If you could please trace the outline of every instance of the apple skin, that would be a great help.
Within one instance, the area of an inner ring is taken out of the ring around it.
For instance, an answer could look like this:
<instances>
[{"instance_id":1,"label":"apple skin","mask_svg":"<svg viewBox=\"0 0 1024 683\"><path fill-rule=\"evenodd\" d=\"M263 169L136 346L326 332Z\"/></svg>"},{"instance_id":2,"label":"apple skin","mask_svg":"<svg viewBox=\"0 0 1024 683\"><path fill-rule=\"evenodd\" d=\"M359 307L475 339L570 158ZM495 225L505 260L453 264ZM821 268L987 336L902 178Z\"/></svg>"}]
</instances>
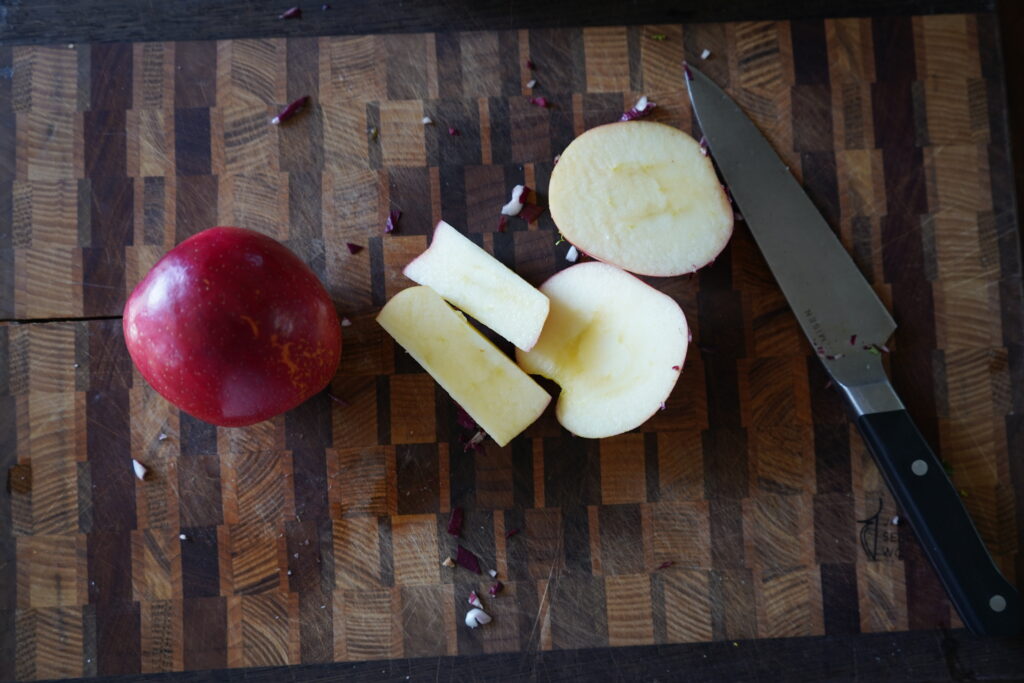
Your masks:
<instances>
[{"instance_id":1,"label":"apple skin","mask_svg":"<svg viewBox=\"0 0 1024 683\"><path fill-rule=\"evenodd\" d=\"M235 427L257 423L293 408L324 388L334 375L341 356L341 327L332 301L312 270L284 245L260 233L236 227L214 227L190 237L163 256L131 293L124 308L123 330L129 354L145 380L166 399L194 417L219 426Z\"/></svg>"}]
</instances>

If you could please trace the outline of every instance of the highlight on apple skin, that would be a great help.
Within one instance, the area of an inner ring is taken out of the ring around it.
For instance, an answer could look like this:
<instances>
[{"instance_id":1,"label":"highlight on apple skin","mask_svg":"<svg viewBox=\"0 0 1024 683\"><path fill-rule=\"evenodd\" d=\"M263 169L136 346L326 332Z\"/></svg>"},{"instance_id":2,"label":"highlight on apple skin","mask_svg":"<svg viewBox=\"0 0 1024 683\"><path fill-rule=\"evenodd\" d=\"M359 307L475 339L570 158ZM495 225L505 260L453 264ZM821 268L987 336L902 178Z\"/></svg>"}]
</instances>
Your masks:
<instances>
[{"instance_id":1,"label":"highlight on apple skin","mask_svg":"<svg viewBox=\"0 0 1024 683\"><path fill-rule=\"evenodd\" d=\"M650 121L630 121L607 124L588 130L570 143L553 169L549 187L549 210L562 236L584 254L634 273L655 276L670 276L691 273L713 261L732 235L734 216L731 204L704 149L689 135L670 126Z\"/></svg>"},{"instance_id":2,"label":"highlight on apple skin","mask_svg":"<svg viewBox=\"0 0 1024 683\"><path fill-rule=\"evenodd\" d=\"M215 425L233 427L253 424L292 409L323 389L335 374L340 358L342 337L340 324L332 301L312 270L284 245L260 233L236 227L214 227L188 238L161 258L131 293L124 308L123 331L129 354L145 380L166 399L189 414Z\"/></svg>"},{"instance_id":3,"label":"highlight on apple skin","mask_svg":"<svg viewBox=\"0 0 1024 683\"><path fill-rule=\"evenodd\" d=\"M592 261L569 267L550 277L539 289L550 299L550 311L539 341L530 352L516 351L517 362L528 373L541 375L558 383L561 389L556 406L556 416L560 424L575 435L590 438L603 438L623 433L641 425L661 408L676 384L683 366L689 341L689 331L683 311L673 299L613 265Z\"/></svg>"}]
</instances>

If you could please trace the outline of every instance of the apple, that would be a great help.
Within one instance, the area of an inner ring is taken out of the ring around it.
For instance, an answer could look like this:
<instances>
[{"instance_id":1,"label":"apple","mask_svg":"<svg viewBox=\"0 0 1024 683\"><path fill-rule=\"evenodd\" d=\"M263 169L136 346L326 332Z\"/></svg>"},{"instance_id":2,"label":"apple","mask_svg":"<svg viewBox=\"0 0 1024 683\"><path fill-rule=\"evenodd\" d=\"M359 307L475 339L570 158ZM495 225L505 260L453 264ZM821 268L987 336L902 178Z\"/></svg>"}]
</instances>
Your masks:
<instances>
[{"instance_id":1,"label":"apple","mask_svg":"<svg viewBox=\"0 0 1024 683\"><path fill-rule=\"evenodd\" d=\"M576 137L562 153L549 182L549 211L564 238L584 253L634 273L656 276L668 276L690 273L713 261L725 246L733 230L733 212L729 200L718 179L710 159L691 136L667 125L646 121L624 121L596 127Z\"/></svg>"},{"instance_id":2,"label":"apple","mask_svg":"<svg viewBox=\"0 0 1024 683\"><path fill-rule=\"evenodd\" d=\"M623 433L640 425L660 409L677 382L687 351L689 332L683 311L675 301L632 275L610 264L593 261L572 266L552 276L539 288L550 300L551 309L540 339L530 352L517 351L517 361L526 372L547 377L560 385L561 390L556 407L556 419L569 431L581 437L601 438Z\"/></svg>"},{"instance_id":3,"label":"apple","mask_svg":"<svg viewBox=\"0 0 1024 683\"><path fill-rule=\"evenodd\" d=\"M167 400L197 418L221 426L242 426L258 422L293 408L324 388L336 371L341 353L341 331L338 317L329 296L311 269L282 244L257 232L233 227L214 227L190 237L163 256L130 294L124 309L123 330L129 354L145 380Z\"/></svg>"},{"instance_id":4,"label":"apple","mask_svg":"<svg viewBox=\"0 0 1024 683\"><path fill-rule=\"evenodd\" d=\"M379 313L377 321L441 386L480 426L500 446L504 446L540 416L551 400L550 395L466 320L464 316L447 304L436 291L426 286L415 286L401 291L389 300Z\"/></svg>"},{"instance_id":5,"label":"apple","mask_svg":"<svg viewBox=\"0 0 1024 683\"><path fill-rule=\"evenodd\" d=\"M548 313L549 306L547 298L532 286L449 224L443 221L437 224L430 246L419 256L409 263L403 271L406 276L419 284L429 286L443 298L488 327L522 350L529 350L536 342Z\"/></svg>"}]
</instances>

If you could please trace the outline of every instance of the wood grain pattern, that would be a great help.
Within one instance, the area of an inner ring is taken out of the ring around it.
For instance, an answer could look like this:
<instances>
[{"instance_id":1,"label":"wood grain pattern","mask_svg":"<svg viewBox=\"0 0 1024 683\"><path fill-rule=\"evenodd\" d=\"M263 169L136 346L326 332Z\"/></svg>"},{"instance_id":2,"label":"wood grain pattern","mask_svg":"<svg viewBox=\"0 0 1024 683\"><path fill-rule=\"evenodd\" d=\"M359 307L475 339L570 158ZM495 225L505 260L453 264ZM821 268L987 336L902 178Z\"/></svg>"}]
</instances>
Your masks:
<instances>
[{"instance_id":1,"label":"wood grain pattern","mask_svg":"<svg viewBox=\"0 0 1024 683\"><path fill-rule=\"evenodd\" d=\"M498 233L497 211L512 185L524 182L544 192L557 153L584 129L613 120L643 92L660 103L656 118L693 131L679 64L691 58L727 88L771 137L900 323L889 360L897 386L928 438L939 447L987 545L1012 580L1019 562L1021 493L1011 485L1022 383L1013 381L1022 334L1020 259L1008 188L996 172L1006 153L987 25L972 14L932 17L585 28L0 49L14 75L0 108L0 189L1 229L0 311L15 318L117 316L129 289L169 246L211 224L240 223L284 241L315 269L348 320L342 364L329 389L285 416L246 429L218 429L180 413L152 391L129 364L117 319L0 326L0 456L10 483L0 502L0 606L14 655L0 674L35 678L887 631L958 623L908 527L889 521L899 512L742 223L721 258L695 276L655 282L686 310L695 337L687 367L665 409L633 433L595 443L565 435L549 412L506 448L467 454L451 401L372 319L386 299L410 284L400 269L425 247L434 221L443 216L535 285L567 265L549 216ZM469 590L485 594L489 578L441 566L461 542L507 585L500 597L485 600L496 622L475 632L462 625ZM314 96L308 111L279 128L266 123L281 105L304 93ZM461 540L445 533L452 507L467 511ZM390 209L404 212L396 234L381 233ZM132 457L151 469L145 482L132 477ZM529 104L531 93L551 99L549 110Z\"/></svg>"}]
</instances>

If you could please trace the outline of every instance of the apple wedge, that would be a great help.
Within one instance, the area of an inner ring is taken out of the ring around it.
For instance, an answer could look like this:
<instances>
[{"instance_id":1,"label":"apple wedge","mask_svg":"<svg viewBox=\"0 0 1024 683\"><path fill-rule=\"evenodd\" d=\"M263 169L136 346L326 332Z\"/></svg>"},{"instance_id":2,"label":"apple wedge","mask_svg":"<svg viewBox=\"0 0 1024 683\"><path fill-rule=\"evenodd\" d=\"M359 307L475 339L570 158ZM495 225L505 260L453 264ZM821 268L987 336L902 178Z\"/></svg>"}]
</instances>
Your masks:
<instances>
[{"instance_id":1,"label":"apple wedge","mask_svg":"<svg viewBox=\"0 0 1024 683\"><path fill-rule=\"evenodd\" d=\"M419 284L431 287L443 298L488 327L521 349L528 350L536 343L549 310L547 298L536 289L449 224L441 220L436 227L430 246L419 256L409 263L403 271L406 276Z\"/></svg>"},{"instance_id":2,"label":"apple wedge","mask_svg":"<svg viewBox=\"0 0 1024 683\"><path fill-rule=\"evenodd\" d=\"M517 351L517 362L527 373L542 375L558 383L562 389L555 409L558 422L575 435L592 438L602 438L626 432L640 425L660 409L676 384L686 355L689 333L684 314L678 304L671 298L617 267L602 262L588 262L569 267L548 279L540 289L551 301L551 309L540 339L530 352Z\"/></svg>"},{"instance_id":3,"label":"apple wedge","mask_svg":"<svg viewBox=\"0 0 1024 683\"><path fill-rule=\"evenodd\" d=\"M504 446L540 416L550 401L550 395L468 322L463 315L453 309L430 287L418 286L399 291L380 311L376 320L500 446Z\"/></svg>"},{"instance_id":4,"label":"apple wedge","mask_svg":"<svg viewBox=\"0 0 1024 683\"><path fill-rule=\"evenodd\" d=\"M549 186L549 208L553 219L565 239L590 256L635 273L656 276L670 276L692 272L714 260L726 244L733 230L733 211L710 160L691 136L667 125L645 121L627 121L593 128L569 143L553 170Z\"/></svg>"}]
</instances>

